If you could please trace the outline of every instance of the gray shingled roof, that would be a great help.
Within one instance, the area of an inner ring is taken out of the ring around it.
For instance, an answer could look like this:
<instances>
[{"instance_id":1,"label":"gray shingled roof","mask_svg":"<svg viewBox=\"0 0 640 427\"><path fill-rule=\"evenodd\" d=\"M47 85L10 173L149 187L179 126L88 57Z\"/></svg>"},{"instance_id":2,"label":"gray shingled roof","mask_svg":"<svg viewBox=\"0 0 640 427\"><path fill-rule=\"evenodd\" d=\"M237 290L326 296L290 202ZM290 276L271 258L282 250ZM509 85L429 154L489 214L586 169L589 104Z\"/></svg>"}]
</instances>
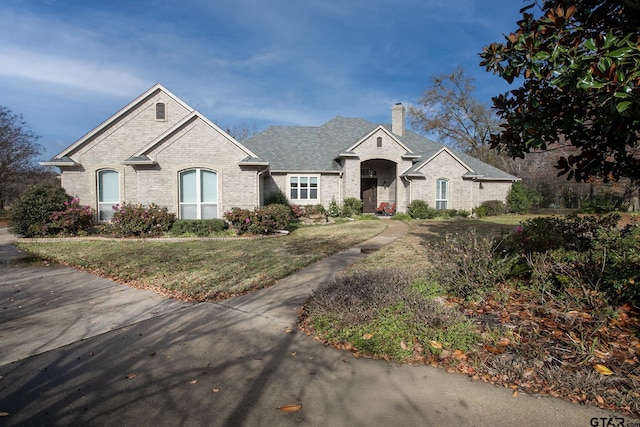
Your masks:
<instances>
[{"instance_id":1,"label":"gray shingled roof","mask_svg":"<svg viewBox=\"0 0 640 427\"><path fill-rule=\"evenodd\" d=\"M339 116L318 127L284 126L271 127L242 143L262 159L270 162L270 170L275 171L340 171L341 167L335 160L340 154L345 152L354 144L380 125L357 118L344 118ZM406 174L415 174L418 167L445 146L407 130L403 137L393 134L414 153L422 156ZM461 161L474 170L467 175L476 175L492 179L517 179L511 175L466 154L450 149ZM391 125L383 125L386 129L391 130Z\"/></svg>"}]
</instances>

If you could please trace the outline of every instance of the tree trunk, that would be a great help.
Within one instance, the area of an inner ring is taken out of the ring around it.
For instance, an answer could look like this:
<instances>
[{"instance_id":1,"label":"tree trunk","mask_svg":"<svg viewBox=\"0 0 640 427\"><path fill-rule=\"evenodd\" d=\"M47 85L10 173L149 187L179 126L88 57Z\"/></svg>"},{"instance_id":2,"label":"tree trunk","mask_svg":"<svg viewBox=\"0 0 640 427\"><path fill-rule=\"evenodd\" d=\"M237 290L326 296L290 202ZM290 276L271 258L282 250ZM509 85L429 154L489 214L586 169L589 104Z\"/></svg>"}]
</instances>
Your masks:
<instances>
[{"instance_id":1,"label":"tree trunk","mask_svg":"<svg viewBox=\"0 0 640 427\"><path fill-rule=\"evenodd\" d=\"M627 212L640 212L640 187L637 183L631 182L627 187L625 193L625 200L629 202Z\"/></svg>"}]
</instances>

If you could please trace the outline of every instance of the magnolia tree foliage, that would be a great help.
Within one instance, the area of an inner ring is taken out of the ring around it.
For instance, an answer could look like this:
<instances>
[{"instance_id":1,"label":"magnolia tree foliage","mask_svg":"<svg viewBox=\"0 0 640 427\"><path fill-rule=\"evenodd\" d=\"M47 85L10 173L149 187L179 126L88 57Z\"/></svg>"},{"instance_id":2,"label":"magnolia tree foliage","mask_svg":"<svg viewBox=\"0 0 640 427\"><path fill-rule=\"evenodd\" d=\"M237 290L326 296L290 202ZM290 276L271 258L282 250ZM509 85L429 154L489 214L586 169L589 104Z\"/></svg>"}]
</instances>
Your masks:
<instances>
[{"instance_id":1,"label":"magnolia tree foliage","mask_svg":"<svg viewBox=\"0 0 640 427\"><path fill-rule=\"evenodd\" d=\"M515 31L506 36L502 43L493 43L483 48L481 65L497 74L510 83L516 82L521 86L509 92L493 98L494 109L503 121L501 131L491 136L491 145L509 153L513 157L523 157L532 151L545 150L568 143L574 148L572 154L559 157L555 167L569 179L588 181L598 176L609 182L625 177L637 184L640 180L640 155L638 151L640 120L640 0L547 0L532 2L521 10L522 16Z\"/></svg>"}]
</instances>

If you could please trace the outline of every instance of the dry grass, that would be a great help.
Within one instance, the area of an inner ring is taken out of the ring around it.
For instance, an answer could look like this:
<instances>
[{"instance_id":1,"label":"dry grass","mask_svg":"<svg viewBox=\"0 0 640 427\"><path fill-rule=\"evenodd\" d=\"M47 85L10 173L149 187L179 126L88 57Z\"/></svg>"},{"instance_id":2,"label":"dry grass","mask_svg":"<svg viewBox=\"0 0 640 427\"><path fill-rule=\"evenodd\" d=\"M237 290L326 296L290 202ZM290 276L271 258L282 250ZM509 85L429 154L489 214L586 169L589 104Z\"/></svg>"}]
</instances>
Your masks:
<instances>
[{"instance_id":1,"label":"dry grass","mask_svg":"<svg viewBox=\"0 0 640 427\"><path fill-rule=\"evenodd\" d=\"M172 242L160 240L134 241L130 240L102 241L77 240L57 242L20 243L20 247L46 259L68 264L129 285L152 289L161 294L191 301L217 300L244 293L267 286L315 261L350 247L381 232L386 227L382 221L357 221L337 224L301 227L286 236L254 240L242 239L222 241L176 241Z\"/></svg>"}]
</instances>

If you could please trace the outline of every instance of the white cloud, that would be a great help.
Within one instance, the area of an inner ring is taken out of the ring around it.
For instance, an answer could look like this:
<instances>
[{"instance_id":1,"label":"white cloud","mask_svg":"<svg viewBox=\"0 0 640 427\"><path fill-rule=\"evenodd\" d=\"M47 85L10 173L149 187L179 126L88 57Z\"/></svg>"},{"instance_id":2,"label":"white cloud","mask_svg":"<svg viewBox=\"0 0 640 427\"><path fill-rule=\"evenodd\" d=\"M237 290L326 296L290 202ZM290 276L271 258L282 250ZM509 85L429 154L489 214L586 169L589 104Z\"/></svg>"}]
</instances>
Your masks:
<instances>
[{"instance_id":1,"label":"white cloud","mask_svg":"<svg viewBox=\"0 0 640 427\"><path fill-rule=\"evenodd\" d=\"M0 47L0 76L16 79L29 80L40 83L46 83L76 89L107 94L117 96L128 96L154 84L138 76L132 71L106 64L61 56L50 55L39 52L23 50L17 47L5 47Z\"/></svg>"}]
</instances>

